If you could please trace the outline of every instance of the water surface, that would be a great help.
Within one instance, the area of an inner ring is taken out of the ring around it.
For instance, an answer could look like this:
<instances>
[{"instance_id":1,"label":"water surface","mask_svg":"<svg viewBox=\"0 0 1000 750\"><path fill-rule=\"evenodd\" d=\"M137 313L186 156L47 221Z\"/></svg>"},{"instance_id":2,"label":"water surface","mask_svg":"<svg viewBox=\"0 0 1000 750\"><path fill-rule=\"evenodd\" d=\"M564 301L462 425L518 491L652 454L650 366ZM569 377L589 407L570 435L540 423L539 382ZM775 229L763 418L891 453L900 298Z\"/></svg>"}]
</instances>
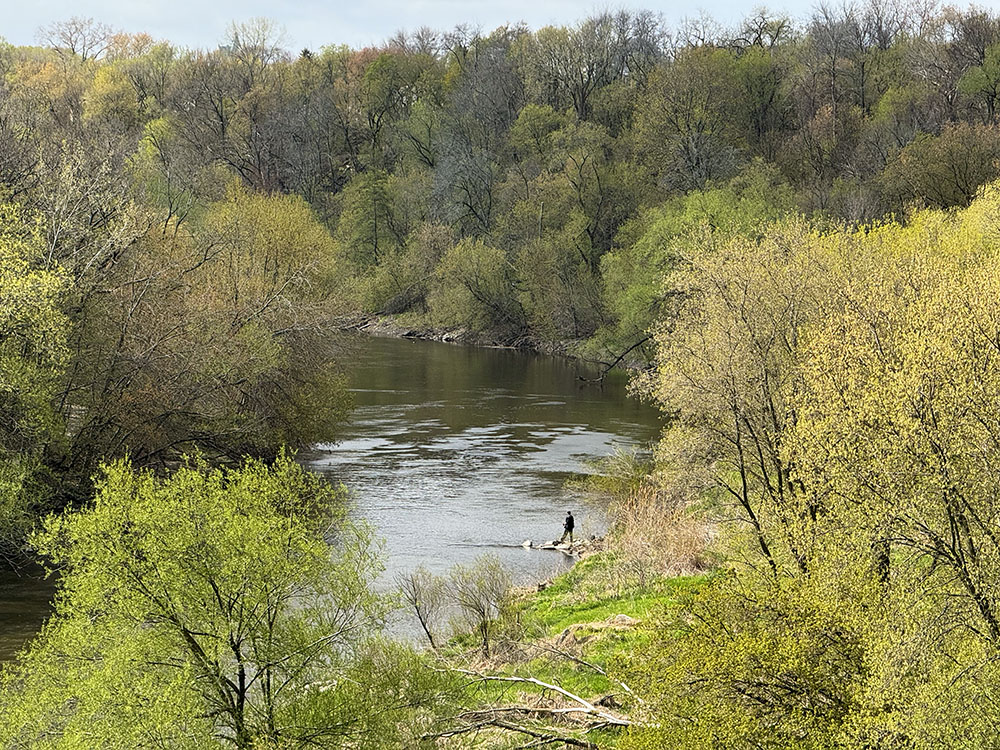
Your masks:
<instances>
[{"instance_id":1,"label":"water surface","mask_svg":"<svg viewBox=\"0 0 1000 750\"><path fill-rule=\"evenodd\" d=\"M435 342L368 337L348 349L349 369L356 406L346 439L334 445L322 445L303 460L314 469L346 483L353 492L358 515L372 523L385 542L386 580L421 564L438 573L457 563L469 563L485 552L499 556L520 582L537 581L569 565L562 554L521 548L523 541L546 542L560 536L566 510L573 510L579 535L600 534L607 528L603 511L565 488L567 478L589 471L587 462L620 449L648 445L659 429L656 411L625 396L625 376L617 372L601 386L583 381L597 373L580 363L560 358L506 350L470 348Z\"/></svg>"},{"instance_id":2,"label":"water surface","mask_svg":"<svg viewBox=\"0 0 1000 750\"><path fill-rule=\"evenodd\" d=\"M346 341L344 359L356 407L339 443L320 445L299 457L306 465L346 484L352 492L356 516L369 522L384 541L386 571L379 581L382 588L391 586L396 576L421 564L440 574L456 563L471 563L484 553L498 556L520 584L541 580L569 566L570 560L559 553L521 548L524 540L547 541L559 537L566 510L574 511L578 534L602 533L607 525L603 512L564 488L567 478L589 470L586 462L622 447L647 445L657 433L657 415L652 409L625 396L625 377L617 372L600 387L580 380L597 372L570 360L507 350L479 349L427 341L358 337ZM0 572L0 660L8 659L36 632L49 611L53 585L33 569L19 577Z\"/></svg>"}]
</instances>

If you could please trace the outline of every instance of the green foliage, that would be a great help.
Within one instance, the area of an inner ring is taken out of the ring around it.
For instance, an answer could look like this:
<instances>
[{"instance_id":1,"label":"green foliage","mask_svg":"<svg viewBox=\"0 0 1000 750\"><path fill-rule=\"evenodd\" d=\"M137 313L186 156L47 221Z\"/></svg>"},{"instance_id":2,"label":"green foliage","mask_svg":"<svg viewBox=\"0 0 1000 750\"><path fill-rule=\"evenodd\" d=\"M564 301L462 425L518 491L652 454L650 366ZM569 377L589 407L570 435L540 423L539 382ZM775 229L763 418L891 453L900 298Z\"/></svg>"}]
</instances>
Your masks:
<instances>
[{"instance_id":1,"label":"green foliage","mask_svg":"<svg viewBox=\"0 0 1000 750\"><path fill-rule=\"evenodd\" d=\"M722 186L691 192L649 210L621 231L620 246L602 258L601 268L604 285L604 306L613 322L601 328L586 348L588 354L601 358L613 358L646 336L656 319L662 315L674 291L664 281L666 274L682 262L684 255L700 246L713 244L735 236L759 237L769 224L792 212L795 206L793 193L774 168L762 162L755 162L737 178ZM636 351L634 359L641 360L643 351Z\"/></svg>"},{"instance_id":2,"label":"green foliage","mask_svg":"<svg viewBox=\"0 0 1000 750\"><path fill-rule=\"evenodd\" d=\"M548 158L551 148L551 134L559 129L564 123L565 118L561 117L552 107L546 105L528 104L520 112L517 119L511 128L510 135L511 146L524 156L530 156L542 162Z\"/></svg>"},{"instance_id":3,"label":"green foliage","mask_svg":"<svg viewBox=\"0 0 1000 750\"><path fill-rule=\"evenodd\" d=\"M33 542L62 574L55 613L39 638L3 676L5 719L0 734L4 746L61 747L133 747L151 742L183 747L340 746L350 738L373 732L372 746L390 747L408 731L399 720L417 721L415 706L439 685L401 647L367 643L387 613L387 602L369 589L379 565L367 530L345 520L344 495L282 455L271 467L253 460L234 470L211 470L201 461L189 463L164 480L120 462L105 466L92 507L51 518Z\"/></svg>"},{"instance_id":4,"label":"green foliage","mask_svg":"<svg viewBox=\"0 0 1000 750\"><path fill-rule=\"evenodd\" d=\"M57 267L45 264L44 242L40 223L13 204L0 204L0 527L0 554L7 555L18 546L34 519L38 503L45 499L39 487L32 482L44 451L51 442L60 440L61 424L52 402L69 357L67 343L68 321L61 309L67 279Z\"/></svg>"},{"instance_id":5,"label":"green foliage","mask_svg":"<svg viewBox=\"0 0 1000 750\"><path fill-rule=\"evenodd\" d=\"M392 250L393 242L388 216L391 209L386 190L386 174L375 171L370 171L353 181L344 194L338 234L341 239L345 256L353 264L363 270L379 264L380 256Z\"/></svg>"},{"instance_id":6,"label":"green foliage","mask_svg":"<svg viewBox=\"0 0 1000 750\"><path fill-rule=\"evenodd\" d=\"M1000 174L1000 135L994 127L959 123L945 127L939 135L920 134L900 151L897 158L888 165L883 175L883 181L887 192L901 202L916 200L935 207L967 206L976 195L980 187Z\"/></svg>"},{"instance_id":7,"label":"green foliage","mask_svg":"<svg viewBox=\"0 0 1000 750\"><path fill-rule=\"evenodd\" d=\"M175 232L188 218L199 218L208 203L224 198L226 185L232 178L224 168L192 164L183 149L183 141L176 118L166 116L149 121L145 126L136 151L129 159L129 165L138 189L148 204L158 210L162 217L164 233Z\"/></svg>"},{"instance_id":8,"label":"green foliage","mask_svg":"<svg viewBox=\"0 0 1000 750\"><path fill-rule=\"evenodd\" d=\"M33 443L44 440L53 419L49 398L68 356L66 345L67 320L60 309L61 297L65 290L65 279L57 268L45 268L44 245L40 224L14 205L3 203L0 207L0 399L4 428L0 450L7 455L33 451Z\"/></svg>"},{"instance_id":9,"label":"green foliage","mask_svg":"<svg viewBox=\"0 0 1000 750\"><path fill-rule=\"evenodd\" d=\"M996 731L985 710L998 683L992 660L999 640L994 582L998 574L993 525L997 512L996 403L1000 379L993 341L1000 324L995 257L998 190L992 185L967 210L950 213L923 210L904 227L891 223L858 231L817 232L798 224L775 225L757 243L739 239L687 261L684 302L659 334L659 369L651 385L662 405L678 415L658 453L665 470L674 470L679 487L702 471L692 489L719 488L728 499L718 510L729 551L728 572L661 627L660 644L641 654L635 666L652 701L651 726L633 731L628 747L981 747L996 744Z\"/></svg>"},{"instance_id":10,"label":"green foliage","mask_svg":"<svg viewBox=\"0 0 1000 750\"><path fill-rule=\"evenodd\" d=\"M949 8L929 13L871 6L820 7L804 25L761 11L728 32L699 21L670 34L647 12L600 13L571 26L404 34L379 48L306 50L293 61L266 20L234 25L224 50L186 52L79 18L47 28L49 48L0 46L0 194L19 204L0 206L0 516L8 548L16 546L54 490L60 501L86 501L94 468L105 458L128 454L140 466L172 467L192 447L231 461L329 437L348 407L330 333L342 312L404 313L509 341L575 341L574 350L606 363L656 364L636 386L673 420L656 455L659 484L625 494L652 519L694 505L717 514L731 571L662 631L669 659L653 648L642 662L656 731L629 740L651 746L991 746L996 626L994 403L996 194L983 186L997 177L1000 22L989 10ZM185 665L173 679L156 667L130 685L92 682L80 710L115 702L173 732L164 743L197 745L201 724L175 721L201 698ZM150 662L160 622L130 645L101 633L75 674ZM387 669L387 682L338 706L302 707L300 717L333 716L383 690L405 702L406 669L393 670L357 645L357 658L337 668ZM83 616L47 635L54 699L71 694L59 648L82 644ZM350 720L399 746L405 737L374 715ZM635 582L623 557L608 578L620 593ZM110 733L110 715L94 707L89 722ZM149 742L122 733L121 747ZM350 676L331 692L346 697Z\"/></svg>"},{"instance_id":11,"label":"green foliage","mask_svg":"<svg viewBox=\"0 0 1000 750\"><path fill-rule=\"evenodd\" d=\"M985 49L982 63L971 67L964 73L958 83L959 92L968 97L980 100L984 107L984 122L988 124L995 124L997 115L997 106L1000 99L1000 44L992 44Z\"/></svg>"},{"instance_id":12,"label":"green foliage","mask_svg":"<svg viewBox=\"0 0 1000 750\"><path fill-rule=\"evenodd\" d=\"M429 300L432 312L437 319L447 324L467 326L475 330L486 330L494 326L500 326L517 333L523 326L524 315L514 293L514 272L506 254L501 250L488 246L481 240L466 239L447 251L436 270L436 283Z\"/></svg>"},{"instance_id":13,"label":"green foliage","mask_svg":"<svg viewBox=\"0 0 1000 750\"><path fill-rule=\"evenodd\" d=\"M684 190L704 188L708 182L726 179L734 173L737 167L735 120L731 113L732 104L740 99L733 54L710 45L685 48L666 66L655 71L637 110L636 137L644 160L664 184Z\"/></svg>"},{"instance_id":14,"label":"green foliage","mask_svg":"<svg viewBox=\"0 0 1000 750\"><path fill-rule=\"evenodd\" d=\"M100 68L96 73L89 89L84 96L84 120L89 121L109 121L116 122L125 127L133 127L140 121L139 101L134 87L124 72L116 66L108 65Z\"/></svg>"},{"instance_id":15,"label":"green foliage","mask_svg":"<svg viewBox=\"0 0 1000 750\"><path fill-rule=\"evenodd\" d=\"M282 444L302 445L330 436L348 409L346 389L334 363L333 344L327 334L338 302L333 293L338 280L332 240L300 197L255 195L235 186L225 200L209 204L190 234L150 230L137 240L108 276L106 293L86 297L74 335L78 356L65 392L64 410L80 423L65 454L57 456L65 473L83 485L100 460L128 452L139 465L165 465L191 447L236 460L244 454L274 455Z\"/></svg>"},{"instance_id":16,"label":"green foliage","mask_svg":"<svg viewBox=\"0 0 1000 750\"><path fill-rule=\"evenodd\" d=\"M865 668L865 654L856 621L857 611L845 609L843 600L826 598L811 579L786 579L778 586L719 575L686 604L681 615L660 625L661 637L635 653L629 672L645 683L635 686L654 703L658 724L633 730L622 746L629 748L677 747L682 748L764 747L773 748L826 748L841 745L845 719L857 706L858 682Z\"/></svg>"},{"instance_id":17,"label":"green foliage","mask_svg":"<svg viewBox=\"0 0 1000 750\"><path fill-rule=\"evenodd\" d=\"M512 584L510 574L496 557L483 556L470 566L457 565L450 571L446 585L449 595L457 606L464 626L476 634L484 657L489 657L493 642L502 626L501 620L509 611L509 590Z\"/></svg>"}]
</instances>

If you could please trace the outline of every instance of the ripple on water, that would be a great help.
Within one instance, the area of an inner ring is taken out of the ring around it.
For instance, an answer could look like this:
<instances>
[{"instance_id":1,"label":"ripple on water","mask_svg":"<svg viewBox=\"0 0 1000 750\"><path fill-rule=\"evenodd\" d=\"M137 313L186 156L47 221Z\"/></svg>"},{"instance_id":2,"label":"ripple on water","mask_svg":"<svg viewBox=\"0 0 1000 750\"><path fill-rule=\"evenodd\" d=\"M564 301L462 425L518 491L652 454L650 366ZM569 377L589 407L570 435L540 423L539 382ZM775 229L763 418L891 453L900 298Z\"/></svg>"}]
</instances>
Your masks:
<instances>
[{"instance_id":1,"label":"ripple on water","mask_svg":"<svg viewBox=\"0 0 1000 750\"><path fill-rule=\"evenodd\" d=\"M494 553L520 582L537 581L569 566L569 559L560 554L520 548L524 540L546 541L560 536L565 510L573 509L580 536L602 532L608 522L602 511L565 489L566 478L588 470L584 460L608 455L618 446L643 445L657 436L658 416L653 409L625 398L624 382L610 377L603 388L580 384L578 367L570 361L504 350L472 349L436 343L386 339L363 339L353 346L347 366L356 408L338 443L321 443L299 457L304 464L348 485L353 497L355 518L369 522L384 541L385 571L378 585L390 589L397 574L421 565L441 574L456 563L470 564L483 553ZM9 655L39 624L48 611L51 590L31 586L17 594L0 586L0 660ZM400 616L396 632L415 634L413 623Z\"/></svg>"}]
</instances>

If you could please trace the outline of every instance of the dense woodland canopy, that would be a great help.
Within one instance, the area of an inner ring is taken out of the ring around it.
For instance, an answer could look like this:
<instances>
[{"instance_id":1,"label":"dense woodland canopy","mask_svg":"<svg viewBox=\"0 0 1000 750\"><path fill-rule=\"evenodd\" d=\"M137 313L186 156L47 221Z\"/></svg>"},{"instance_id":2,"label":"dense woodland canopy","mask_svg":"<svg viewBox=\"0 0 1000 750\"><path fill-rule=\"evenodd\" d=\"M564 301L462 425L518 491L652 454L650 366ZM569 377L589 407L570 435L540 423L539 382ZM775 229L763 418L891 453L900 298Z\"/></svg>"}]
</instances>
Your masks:
<instances>
[{"instance_id":1,"label":"dense woodland canopy","mask_svg":"<svg viewBox=\"0 0 1000 750\"><path fill-rule=\"evenodd\" d=\"M129 454L142 465L163 465L194 446L221 456L272 453L280 443L302 444L330 429L344 411L325 327L345 313L410 313L429 325L465 326L505 341L572 342L578 353L609 363L624 353L638 362L653 356L647 332L666 300L660 281L692 227L747 234L789 211L850 224L906 213L913 205L964 206L1000 171L997 103L1000 99L1000 19L987 11L877 1L817 9L804 20L760 12L730 30L703 18L674 29L649 12L601 13L566 27L400 32L379 48L328 47L291 54L269 20L235 24L217 50L182 50L165 41L77 17L39 30L40 47L0 46L0 235L27 266L3 284L11 296L23 285L43 284L50 313L6 305L29 317L4 335L5 349L22 348L23 367L46 370L27 390L5 382L4 452L47 469L38 481L57 502L84 495L99 457Z\"/></svg>"},{"instance_id":2,"label":"dense woodland canopy","mask_svg":"<svg viewBox=\"0 0 1000 750\"><path fill-rule=\"evenodd\" d=\"M407 325L462 327L502 342L554 347L603 362L648 365L635 390L661 405L668 425L643 489L670 507L665 517L710 521L715 572L644 639L645 650L615 665L633 721L621 741L628 747L995 748L1000 634L1000 358L1000 186L1000 17L988 10L874 1L818 8L801 20L760 11L733 29L703 19L670 28L651 12L609 11L564 27L402 32L379 48L285 51L270 21L236 24L218 50L189 50L78 18L42 29L40 47L0 46L0 540L11 556L43 513L88 501L100 463L128 455L130 462L105 465L88 513L56 517L32 543L68 569L73 584L30 665L8 674L22 733L0 737L14 748L57 734L85 744L113 709L137 715L154 704L165 747L293 741L293 728L327 726L321 746L340 746L370 730L394 747L406 722L431 732L425 697L454 694L447 678L399 667L378 687L360 676L391 649L345 635L321 654L364 690L392 692L405 712L392 727L353 712L346 682L326 696L311 657L287 680L302 687L303 701L279 701L246 673L281 672L319 624L290 620L279 641L204 660L203 635L217 645L267 626L173 591L161 571L215 585L251 587L267 611L287 616L282 586L329 598L321 580L334 563L348 585L332 610L375 628L386 605L366 591L376 566L349 524L333 535L342 562L320 561L316 521L247 490L247 480L319 493L280 453L334 434L349 407L332 330L361 315L402 315ZM268 565L245 569L228 557L250 538L267 540ZM195 541L205 528L224 527L227 501L238 518L228 550ZM132 694L115 681L153 659L199 682L156 668ZM249 455L278 461L217 471ZM269 578L269 564L287 565L290 583ZM117 579L123 560L137 565L134 582ZM232 579L204 575L221 559ZM97 688L81 697L65 674ZM196 632L180 614L211 619ZM194 560L191 570L170 568L174 556ZM175 512L190 525L169 535ZM182 485L195 500L174 508ZM478 623L488 653L489 616ZM85 661L67 673L66 653Z\"/></svg>"}]
</instances>

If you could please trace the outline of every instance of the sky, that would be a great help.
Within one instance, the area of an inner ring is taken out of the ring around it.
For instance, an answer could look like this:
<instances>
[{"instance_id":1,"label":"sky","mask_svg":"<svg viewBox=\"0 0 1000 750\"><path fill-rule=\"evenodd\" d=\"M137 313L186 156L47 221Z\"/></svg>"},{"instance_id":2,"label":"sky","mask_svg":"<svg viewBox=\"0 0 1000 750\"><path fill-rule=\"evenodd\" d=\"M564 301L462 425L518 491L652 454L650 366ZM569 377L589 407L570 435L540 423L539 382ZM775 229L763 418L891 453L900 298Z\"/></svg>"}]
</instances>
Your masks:
<instances>
[{"instance_id":1,"label":"sky","mask_svg":"<svg viewBox=\"0 0 1000 750\"><path fill-rule=\"evenodd\" d=\"M762 4L760 0L693 0L687 3L676 0L614 0L607 2L560 0L315 0L0 0L0 36L15 45L37 44L37 28L73 17L91 18L126 32L145 32L183 47L214 48L221 42L230 23L264 16L286 29L285 47L291 51L343 44L359 47L380 43L400 29L412 30L425 25L437 30L447 30L459 24L479 25L487 32L507 22L525 21L532 29L552 24L569 25L604 8L645 8L662 13L671 25L704 12L723 24L734 23ZM772 0L767 6L799 18L807 17L813 4L812 0Z\"/></svg>"},{"instance_id":2,"label":"sky","mask_svg":"<svg viewBox=\"0 0 1000 750\"><path fill-rule=\"evenodd\" d=\"M214 48L223 40L229 24L264 16L286 29L285 48L292 51L344 44L357 48L380 43L401 29L412 30L426 25L436 30L448 30L459 24L479 25L486 32L508 22L524 21L534 29L547 25L569 25L605 8L644 8L661 13L671 26L704 13L725 25L732 25L762 5L804 21L819 0L688 0L576 0L326 0L0 0L0 37L17 46L37 43L39 27L76 16L106 23L117 30L148 33L182 47ZM1000 10L1000 0L979 0L976 5ZM966 0L956 0L954 5L967 6ZM844 0L830 0L835 6Z\"/></svg>"}]
</instances>

